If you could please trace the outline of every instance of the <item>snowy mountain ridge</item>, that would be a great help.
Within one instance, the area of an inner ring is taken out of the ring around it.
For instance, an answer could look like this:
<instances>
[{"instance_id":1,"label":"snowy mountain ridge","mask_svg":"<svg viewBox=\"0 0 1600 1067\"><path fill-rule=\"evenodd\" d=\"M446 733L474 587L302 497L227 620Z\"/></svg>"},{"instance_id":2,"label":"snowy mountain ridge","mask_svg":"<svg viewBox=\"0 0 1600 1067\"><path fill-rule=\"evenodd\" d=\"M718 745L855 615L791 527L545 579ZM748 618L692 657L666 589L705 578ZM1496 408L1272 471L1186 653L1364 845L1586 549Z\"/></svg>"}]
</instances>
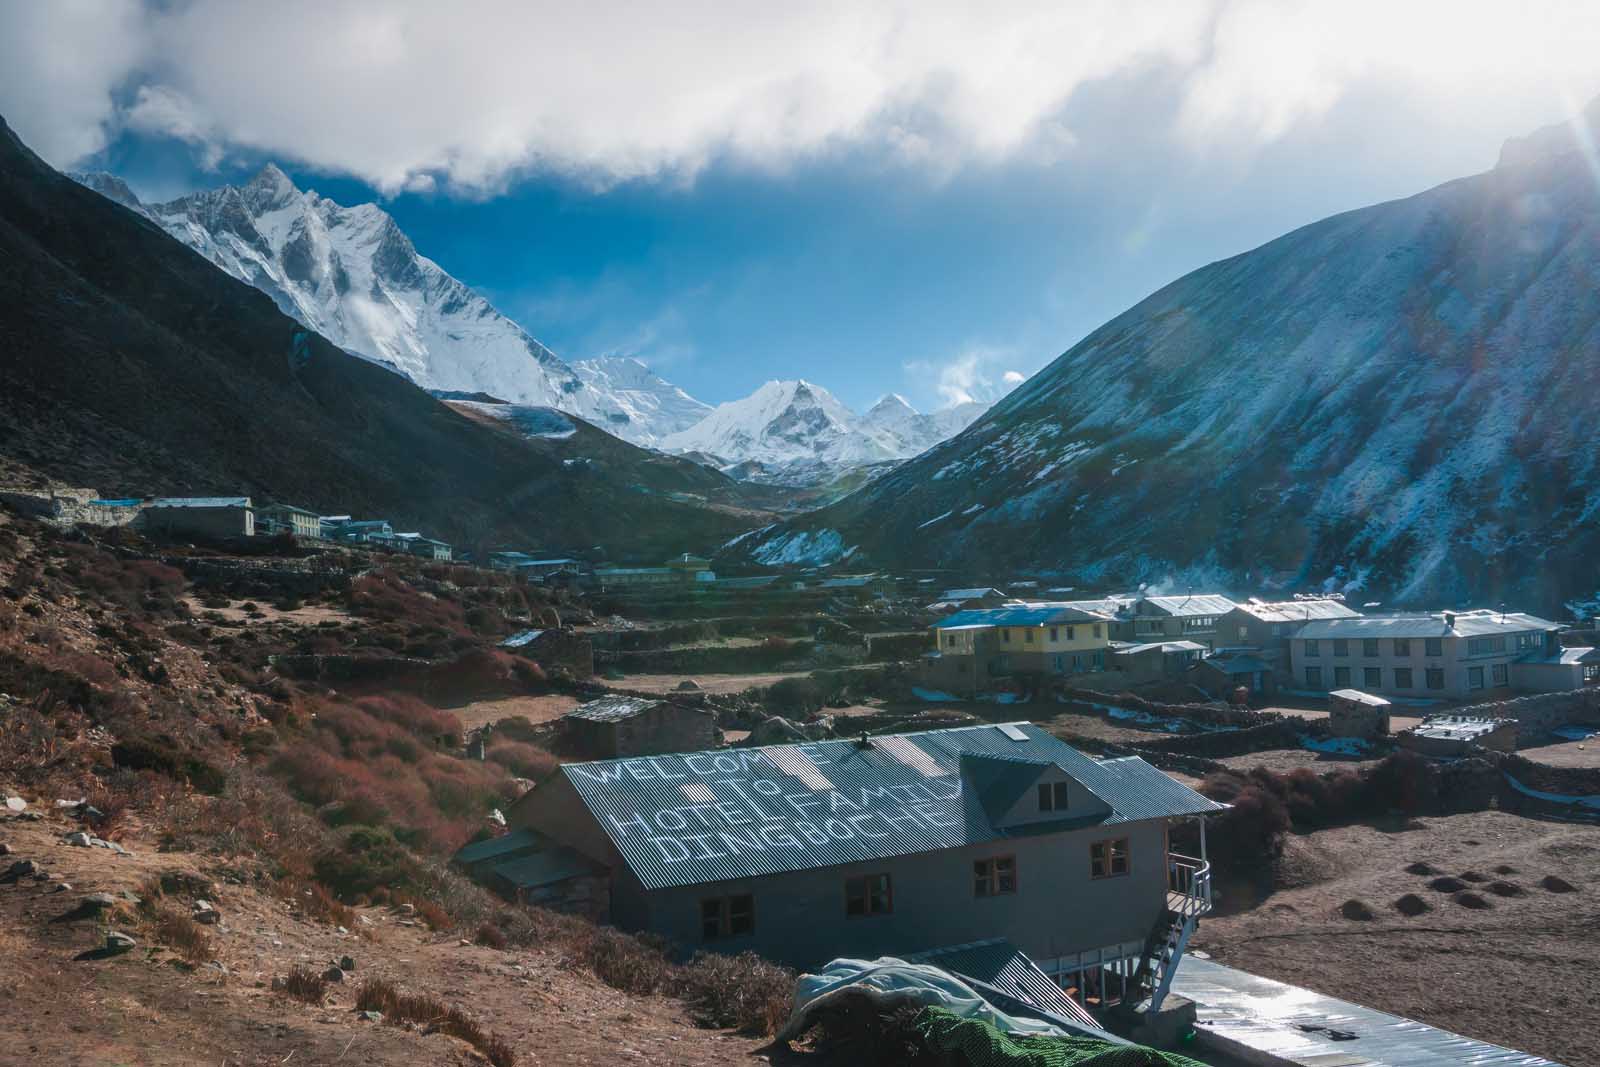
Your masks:
<instances>
[{"instance_id":1,"label":"snowy mountain ridge","mask_svg":"<svg viewBox=\"0 0 1600 1067\"><path fill-rule=\"evenodd\" d=\"M710 409L654 375L635 360L606 358L571 366L415 248L391 216L373 203L344 207L311 191L300 191L280 168L269 163L244 186L227 185L160 203L143 203L123 180L107 173L72 175L83 184L146 217L228 273L268 294L280 309L348 351L391 368L430 390L489 394L519 405L552 407L578 415L631 442L650 446L661 436L684 428Z\"/></svg>"}]
</instances>

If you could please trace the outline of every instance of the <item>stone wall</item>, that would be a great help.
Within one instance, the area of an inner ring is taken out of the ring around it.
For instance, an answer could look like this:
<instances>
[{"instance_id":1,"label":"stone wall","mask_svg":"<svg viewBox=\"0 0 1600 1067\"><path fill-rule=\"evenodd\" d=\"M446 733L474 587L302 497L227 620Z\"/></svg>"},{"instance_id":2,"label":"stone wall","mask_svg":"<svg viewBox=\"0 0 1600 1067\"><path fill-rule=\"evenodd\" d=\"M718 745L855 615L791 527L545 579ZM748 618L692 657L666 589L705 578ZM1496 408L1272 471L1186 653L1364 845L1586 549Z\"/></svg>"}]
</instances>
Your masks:
<instances>
[{"instance_id":1,"label":"stone wall","mask_svg":"<svg viewBox=\"0 0 1600 1067\"><path fill-rule=\"evenodd\" d=\"M1276 721L1234 730L1189 734L1145 742L1141 741L1131 746L1141 753L1156 752L1170 752L1213 758L1247 755L1258 752L1299 747L1300 735L1312 732L1314 724L1298 717L1286 717Z\"/></svg>"},{"instance_id":2,"label":"stone wall","mask_svg":"<svg viewBox=\"0 0 1600 1067\"><path fill-rule=\"evenodd\" d=\"M1090 704L1142 711L1155 715L1188 719L1201 723L1216 725L1256 726L1278 721L1281 717L1279 713L1258 711L1217 703L1197 703L1175 704L1151 701L1130 692L1110 693L1103 690L1061 686L1057 691L1071 699Z\"/></svg>"},{"instance_id":3,"label":"stone wall","mask_svg":"<svg viewBox=\"0 0 1600 1067\"><path fill-rule=\"evenodd\" d=\"M1488 719L1512 718L1527 730L1546 730L1573 723L1600 724L1600 686L1582 689L1538 694L1490 702L1450 710L1449 714Z\"/></svg>"}]
</instances>

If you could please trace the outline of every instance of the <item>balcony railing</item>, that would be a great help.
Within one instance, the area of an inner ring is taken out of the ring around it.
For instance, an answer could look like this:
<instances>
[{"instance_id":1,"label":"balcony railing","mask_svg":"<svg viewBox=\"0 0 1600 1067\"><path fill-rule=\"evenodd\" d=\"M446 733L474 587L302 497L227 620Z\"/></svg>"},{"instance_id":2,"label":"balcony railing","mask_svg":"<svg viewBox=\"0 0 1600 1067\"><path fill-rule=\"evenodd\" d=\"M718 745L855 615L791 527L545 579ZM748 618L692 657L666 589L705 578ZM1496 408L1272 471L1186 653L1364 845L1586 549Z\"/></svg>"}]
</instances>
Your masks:
<instances>
[{"instance_id":1,"label":"balcony railing","mask_svg":"<svg viewBox=\"0 0 1600 1067\"><path fill-rule=\"evenodd\" d=\"M1168 873L1169 877L1168 900L1169 910L1179 915L1196 917L1208 913L1212 907L1211 867L1207 860L1170 853L1168 859Z\"/></svg>"}]
</instances>

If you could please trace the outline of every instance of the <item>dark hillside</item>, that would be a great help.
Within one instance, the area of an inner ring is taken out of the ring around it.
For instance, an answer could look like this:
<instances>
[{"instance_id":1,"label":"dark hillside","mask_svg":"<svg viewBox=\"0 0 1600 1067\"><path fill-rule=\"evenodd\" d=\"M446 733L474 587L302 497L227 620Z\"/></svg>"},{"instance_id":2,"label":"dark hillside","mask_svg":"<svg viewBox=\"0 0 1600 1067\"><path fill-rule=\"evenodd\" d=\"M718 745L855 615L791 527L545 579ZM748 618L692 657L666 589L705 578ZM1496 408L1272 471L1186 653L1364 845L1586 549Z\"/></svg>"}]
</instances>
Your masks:
<instances>
[{"instance_id":1,"label":"dark hillside","mask_svg":"<svg viewBox=\"0 0 1600 1067\"><path fill-rule=\"evenodd\" d=\"M227 275L135 214L56 173L0 123L0 455L47 475L116 495L240 492L329 511L385 516L459 541L488 537L567 545L603 545L614 555L648 557L709 546L754 523L734 482L700 466L647 453L575 420L577 432L562 439L524 439L466 419L399 377L347 354L282 314L266 296Z\"/></svg>"}]
</instances>

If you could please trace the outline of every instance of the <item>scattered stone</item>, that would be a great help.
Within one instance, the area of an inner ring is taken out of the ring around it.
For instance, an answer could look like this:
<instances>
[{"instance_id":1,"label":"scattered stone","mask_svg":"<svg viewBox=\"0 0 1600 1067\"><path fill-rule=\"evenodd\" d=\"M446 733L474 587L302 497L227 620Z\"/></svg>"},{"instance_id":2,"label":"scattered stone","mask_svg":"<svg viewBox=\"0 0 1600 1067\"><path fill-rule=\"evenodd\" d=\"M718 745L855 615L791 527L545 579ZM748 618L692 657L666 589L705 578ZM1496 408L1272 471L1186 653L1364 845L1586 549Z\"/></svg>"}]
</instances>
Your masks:
<instances>
[{"instance_id":1,"label":"scattered stone","mask_svg":"<svg viewBox=\"0 0 1600 1067\"><path fill-rule=\"evenodd\" d=\"M46 870L41 868L36 870L32 877L37 882L45 882L51 880L54 876Z\"/></svg>"},{"instance_id":2,"label":"scattered stone","mask_svg":"<svg viewBox=\"0 0 1600 1067\"><path fill-rule=\"evenodd\" d=\"M358 1013L359 1017L365 1021L374 1022L381 1022L383 1017L381 1012L373 1010L365 1010Z\"/></svg>"},{"instance_id":3,"label":"scattered stone","mask_svg":"<svg viewBox=\"0 0 1600 1067\"><path fill-rule=\"evenodd\" d=\"M336 983L342 982L345 977L345 972L339 966L335 965L324 971L322 976L326 981Z\"/></svg>"},{"instance_id":4,"label":"scattered stone","mask_svg":"<svg viewBox=\"0 0 1600 1067\"><path fill-rule=\"evenodd\" d=\"M85 896L82 901L82 907L98 912L106 910L116 906L117 899L109 893L97 892Z\"/></svg>"},{"instance_id":5,"label":"scattered stone","mask_svg":"<svg viewBox=\"0 0 1600 1067\"><path fill-rule=\"evenodd\" d=\"M1477 893L1467 891L1459 893L1453 898L1458 905L1474 910L1481 910L1493 907L1489 901Z\"/></svg>"},{"instance_id":6,"label":"scattered stone","mask_svg":"<svg viewBox=\"0 0 1600 1067\"><path fill-rule=\"evenodd\" d=\"M1475 871L1468 871L1458 875L1462 880L1468 882L1481 884L1489 880L1488 876Z\"/></svg>"},{"instance_id":7,"label":"scattered stone","mask_svg":"<svg viewBox=\"0 0 1600 1067\"><path fill-rule=\"evenodd\" d=\"M131 950L137 946L136 940L128 934L118 931L111 931L106 936L106 951L112 953L123 953Z\"/></svg>"},{"instance_id":8,"label":"scattered stone","mask_svg":"<svg viewBox=\"0 0 1600 1067\"><path fill-rule=\"evenodd\" d=\"M5 807L12 812L21 812L27 809L27 802L18 796L7 796L5 799Z\"/></svg>"},{"instance_id":9,"label":"scattered stone","mask_svg":"<svg viewBox=\"0 0 1600 1067\"><path fill-rule=\"evenodd\" d=\"M121 898L131 904L136 906L143 903L142 898L130 890L123 890L120 894Z\"/></svg>"},{"instance_id":10,"label":"scattered stone","mask_svg":"<svg viewBox=\"0 0 1600 1067\"><path fill-rule=\"evenodd\" d=\"M458 940L461 946L469 946L473 943L469 939L463 938Z\"/></svg>"},{"instance_id":11,"label":"scattered stone","mask_svg":"<svg viewBox=\"0 0 1600 1067\"><path fill-rule=\"evenodd\" d=\"M1516 868L1506 864L1502 864L1493 868L1494 873L1504 876L1518 873Z\"/></svg>"},{"instance_id":12,"label":"scattered stone","mask_svg":"<svg viewBox=\"0 0 1600 1067\"><path fill-rule=\"evenodd\" d=\"M10 855L11 851L9 844L0 842L0 856Z\"/></svg>"},{"instance_id":13,"label":"scattered stone","mask_svg":"<svg viewBox=\"0 0 1600 1067\"><path fill-rule=\"evenodd\" d=\"M59 809L77 809L85 807L88 804L86 798L81 798L76 801L58 798L55 802L55 806Z\"/></svg>"},{"instance_id":14,"label":"scattered stone","mask_svg":"<svg viewBox=\"0 0 1600 1067\"><path fill-rule=\"evenodd\" d=\"M1452 893L1460 891L1466 888L1466 883L1454 877L1445 876L1433 880L1428 883L1429 887L1439 892L1446 893Z\"/></svg>"},{"instance_id":15,"label":"scattered stone","mask_svg":"<svg viewBox=\"0 0 1600 1067\"><path fill-rule=\"evenodd\" d=\"M349 935L349 930L342 925L336 926L336 932L341 935Z\"/></svg>"},{"instance_id":16,"label":"scattered stone","mask_svg":"<svg viewBox=\"0 0 1600 1067\"><path fill-rule=\"evenodd\" d=\"M401 915L411 916L416 913L415 905L408 903L403 903L398 906L398 910Z\"/></svg>"},{"instance_id":17,"label":"scattered stone","mask_svg":"<svg viewBox=\"0 0 1600 1067\"><path fill-rule=\"evenodd\" d=\"M1526 895L1526 890L1516 883L1502 880L1498 880L1488 884L1487 889L1496 896L1505 897L1520 897Z\"/></svg>"},{"instance_id":18,"label":"scattered stone","mask_svg":"<svg viewBox=\"0 0 1600 1067\"><path fill-rule=\"evenodd\" d=\"M93 840L87 832L79 831L68 834L64 839L64 843L70 846L81 847L90 847Z\"/></svg>"},{"instance_id":19,"label":"scattered stone","mask_svg":"<svg viewBox=\"0 0 1600 1067\"><path fill-rule=\"evenodd\" d=\"M286 987L286 979L281 976L274 976L271 980L270 987L272 991L277 992L283 991Z\"/></svg>"},{"instance_id":20,"label":"scattered stone","mask_svg":"<svg viewBox=\"0 0 1600 1067\"><path fill-rule=\"evenodd\" d=\"M194 902L192 917L196 922L207 925L215 924L220 921L221 915L209 901L202 899L198 899Z\"/></svg>"},{"instance_id":21,"label":"scattered stone","mask_svg":"<svg viewBox=\"0 0 1600 1067\"><path fill-rule=\"evenodd\" d=\"M54 887L54 892L64 892L71 891L73 887L68 883L62 882Z\"/></svg>"},{"instance_id":22,"label":"scattered stone","mask_svg":"<svg viewBox=\"0 0 1600 1067\"><path fill-rule=\"evenodd\" d=\"M1353 921L1373 921L1377 916L1365 902L1353 899L1345 902L1340 908L1340 913L1345 919Z\"/></svg>"},{"instance_id":23,"label":"scattered stone","mask_svg":"<svg viewBox=\"0 0 1600 1067\"><path fill-rule=\"evenodd\" d=\"M1431 876L1439 873L1437 869L1424 862L1419 861L1409 865L1404 869L1408 873L1420 876Z\"/></svg>"},{"instance_id":24,"label":"scattered stone","mask_svg":"<svg viewBox=\"0 0 1600 1067\"><path fill-rule=\"evenodd\" d=\"M34 874L40 869L34 861L27 859L21 859L13 862L7 870L4 880L13 882Z\"/></svg>"},{"instance_id":25,"label":"scattered stone","mask_svg":"<svg viewBox=\"0 0 1600 1067\"><path fill-rule=\"evenodd\" d=\"M346 955L340 958L338 965L344 972L353 972L356 968L356 964L352 956Z\"/></svg>"},{"instance_id":26,"label":"scattered stone","mask_svg":"<svg viewBox=\"0 0 1600 1067\"><path fill-rule=\"evenodd\" d=\"M369 927L375 925L374 921L367 915L363 913L357 915L357 921L359 925L365 926Z\"/></svg>"},{"instance_id":27,"label":"scattered stone","mask_svg":"<svg viewBox=\"0 0 1600 1067\"><path fill-rule=\"evenodd\" d=\"M1415 894L1406 894L1394 901L1394 906L1401 914L1412 917L1428 912L1432 908L1421 897Z\"/></svg>"},{"instance_id":28,"label":"scattered stone","mask_svg":"<svg viewBox=\"0 0 1600 1067\"><path fill-rule=\"evenodd\" d=\"M1577 891L1575 886L1558 876L1552 875L1547 875L1538 883L1541 887L1552 893L1571 893Z\"/></svg>"},{"instance_id":29,"label":"scattered stone","mask_svg":"<svg viewBox=\"0 0 1600 1067\"><path fill-rule=\"evenodd\" d=\"M44 815L40 812L30 810L19 813L14 817L22 820L35 822L43 820Z\"/></svg>"},{"instance_id":30,"label":"scattered stone","mask_svg":"<svg viewBox=\"0 0 1600 1067\"><path fill-rule=\"evenodd\" d=\"M504 828L507 824L506 819L503 813L500 809L496 808L491 811L487 818L487 822Z\"/></svg>"}]
</instances>

